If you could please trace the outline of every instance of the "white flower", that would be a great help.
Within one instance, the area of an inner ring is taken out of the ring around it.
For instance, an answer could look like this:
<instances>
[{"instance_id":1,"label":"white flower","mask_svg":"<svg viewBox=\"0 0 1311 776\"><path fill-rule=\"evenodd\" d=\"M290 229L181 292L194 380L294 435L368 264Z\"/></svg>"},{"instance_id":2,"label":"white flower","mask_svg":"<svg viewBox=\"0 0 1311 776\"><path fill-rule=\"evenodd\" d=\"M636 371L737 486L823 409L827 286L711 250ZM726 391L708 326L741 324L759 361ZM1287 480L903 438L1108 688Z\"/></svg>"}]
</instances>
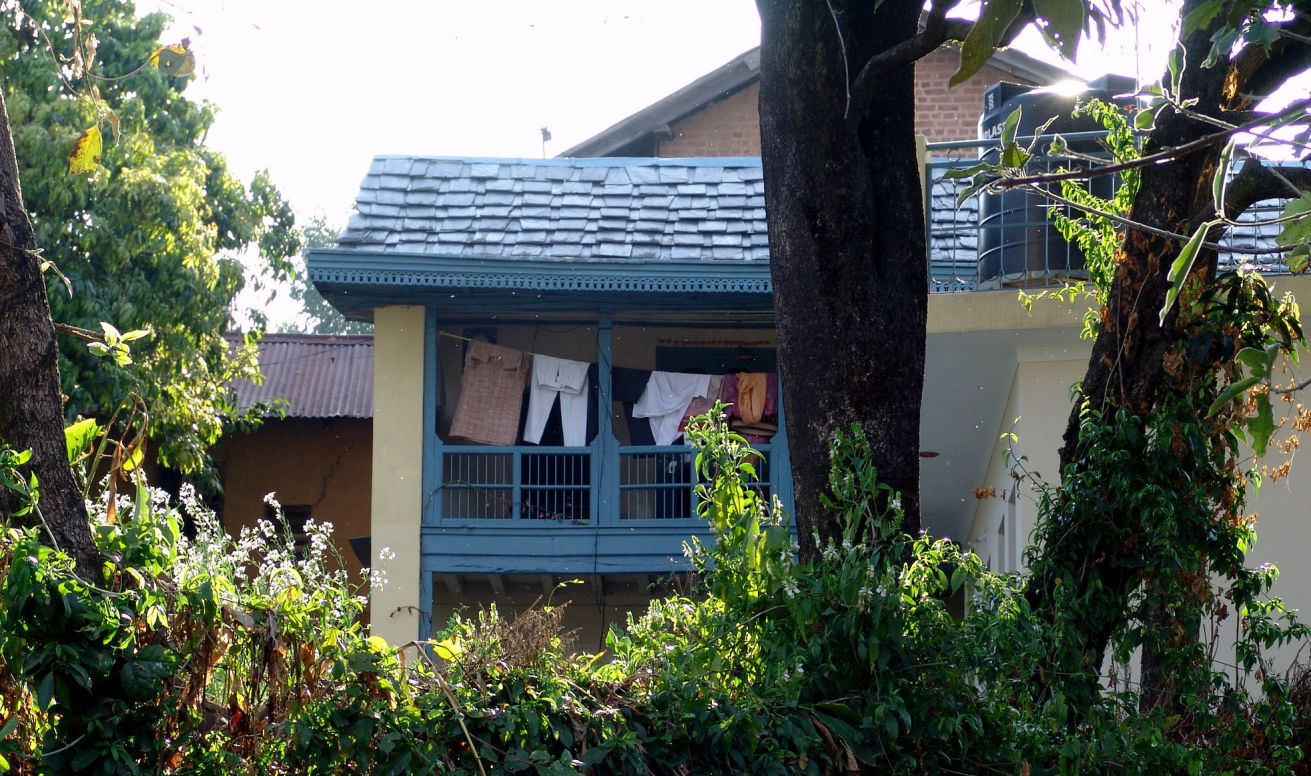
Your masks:
<instances>
[{"instance_id":1,"label":"white flower","mask_svg":"<svg viewBox=\"0 0 1311 776\"><path fill-rule=\"evenodd\" d=\"M384 561L396 559L397 555L389 546L384 546L379 552L379 560Z\"/></svg>"},{"instance_id":2,"label":"white flower","mask_svg":"<svg viewBox=\"0 0 1311 776\"><path fill-rule=\"evenodd\" d=\"M891 507L894 511L898 511L902 509L902 503L900 494L896 494L893 498L891 502Z\"/></svg>"}]
</instances>

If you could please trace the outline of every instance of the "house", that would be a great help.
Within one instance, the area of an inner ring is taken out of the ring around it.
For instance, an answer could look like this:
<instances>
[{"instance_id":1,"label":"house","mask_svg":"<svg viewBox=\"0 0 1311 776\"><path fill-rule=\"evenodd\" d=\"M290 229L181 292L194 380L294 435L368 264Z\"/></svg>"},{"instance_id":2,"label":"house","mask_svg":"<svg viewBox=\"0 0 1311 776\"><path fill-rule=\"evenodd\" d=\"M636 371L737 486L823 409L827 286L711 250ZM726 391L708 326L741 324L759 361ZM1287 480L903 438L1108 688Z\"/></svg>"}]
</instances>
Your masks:
<instances>
[{"instance_id":1,"label":"house","mask_svg":"<svg viewBox=\"0 0 1311 776\"><path fill-rule=\"evenodd\" d=\"M684 157L759 156L761 148L758 110L760 50L756 47L642 110L561 153L566 157ZM975 137L986 89L1000 81L1040 87L1074 79L1068 72L1030 57L1015 48L997 52L979 72L960 85L948 89L947 82L959 64L958 50L950 46L938 49L916 63L916 131L931 143L964 140Z\"/></svg>"},{"instance_id":2,"label":"house","mask_svg":"<svg viewBox=\"0 0 1311 776\"><path fill-rule=\"evenodd\" d=\"M373 386L373 344L371 336L267 334L259 342L259 357L264 379L259 385L243 380L234 385L240 410L268 406L263 422L251 430L230 432L212 453L224 487L218 514L225 529L233 535L274 515L264 496L275 493L293 533L298 533L307 519L332 522L342 565L356 575L363 564L348 542L352 538L368 536L371 493Z\"/></svg>"},{"instance_id":3,"label":"house","mask_svg":"<svg viewBox=\"0 0 1311 776\"><path fill-rule=\"evenodd\" d=\"M751 52L552 160L378 156L362 182L357 211L335 248L311 252L309 275L326 298L349 317L375 322L371 533L373 549L387 555L388 585L372 591L372 630L396 644L425 636L454 609L491 603L520 608L539 600L570 601L565 624L582 632L582 648L595 649L607 626L649 599L651 585L686 567L680 551L685 537L707 533L691 511L692 476L686 446L636 436L634 377L653 371L723 375L734 371L774 374L771 288L754 108L757 57ZM922 474L923 518L928 530L968 542L994 570L1022 570L1034 499L1011 476L1006 454L1027 455L1030 469L1055 478L1055 454L1069 409L1069 385L1082 376L1090 348L1079 339L1083 310L1049 301L1026 313L1010 290L974 291L976 225L972 211L958 212L938 171L961 154L961 143L928 144L925 155L934 281L929 307ZM950 109L931 90L944 83L952 55L937 53L921 67L942 70L923 80L921 127L954 139L973 136L986 79L1025 75L1038 82L1062 75L1007 51L961 92L968 108ZM587 377L565 424L563 397L558 402L560 439L528 435L520 395L528 381L529 359L543 356L583 365ZM1308 549L1307 533L1283 519L1266 528L1258 556L1288 563L1289 589L1311 593L1311 571L1294 562ZM783 403L776 403L775 433L762 439L764 485L788 504L791 485ZM1266 487L1256 508L1276 514L1297 515L1298 479ZM1289 277L1278 284L1311 298L1311 281ZM1020 440L1010 452L1000 436L1014 429ZM491 418L491 432L468 421Z\"/></svg>"}]
</instances>

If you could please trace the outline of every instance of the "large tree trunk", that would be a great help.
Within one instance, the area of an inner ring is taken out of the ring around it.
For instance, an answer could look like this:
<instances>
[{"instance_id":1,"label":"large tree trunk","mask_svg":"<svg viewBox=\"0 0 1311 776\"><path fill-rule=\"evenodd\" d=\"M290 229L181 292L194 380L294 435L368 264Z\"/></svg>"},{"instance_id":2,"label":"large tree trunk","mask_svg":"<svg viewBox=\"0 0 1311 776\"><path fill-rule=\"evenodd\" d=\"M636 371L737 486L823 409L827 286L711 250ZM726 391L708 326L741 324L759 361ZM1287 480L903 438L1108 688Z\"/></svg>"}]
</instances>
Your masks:
<instances>
[{"instance_id":1,"label":"large tree trunk","mask_svg":"<svg viewBox=\"0 0 1311 776\"><path fill-rule=\"evenodd\" d=\"M97 568L98 557L81 494L67 462L54 331L33 233L22 199L16 158L3 95L0 91L0 238L0 440L16 449L34 452L28 466L38 479L40 496L37 509L16 520L32 525L44 525L44 539L68 552L86 574ZM9 517L13 510L13 495L0 496L0 517Z\"/></svg>"},{"instance_id":2,"label":"large tree trunk","mask_svg":"<svg viewBox=\"0 0 1311 776\"><path fill-rule=\"evenodd\" d=\"M1183 246L1177 240L1130 228L1126 234L1101 326L1075 406L1069 419L1060 456L1063 484L1096 482L1098 462L1088 457L1087 438L1081 435L1082 404L1105 414L1096 424L1108 426L1119 410L1142 424L1157 409L1166 385L1166 356L1179 356L1179 304L1161 321L1159 315L1170 286L1167 273ZM1152 566L1144 555L1150 543L1135 538L1150 535L1149 514L1113 510L1096 516L1097 526L1071 526L1040 548L1041 557L1028 584L1028 598L1035 611L1051 622L1077 622L1079 627L1068 634L1080 643L1066 643L1064 653L1052 655L1049 678L1067 677L1092 693L1112 635L1124 624L1132 595ZM1130 220L1178 234L1190 234L1212 211L1211 184L1224 143L1216 143L1174 160L1141 168L1141 186L1129 214ZM1233 61L1202 68L1210 47L1211 29L1195 31L1183 41L1186 57L1181 85L1181 99L1196 98L1192 111L1219 118L1226 112L1250 110L1260 80L1286 54L1278 45L1269 59L1253 48ZM1143 146L1144 155L1178 146L1217 132L1216 126L1166 110ZM1158 683L1143 696L1155 703L1167 700L1161 691L1168 684L1162 668L1149 653L1144 678ZM1192 273L1207 280L1214 278L1216 253L1204 249L1197 254ZM1124 504L1124 500L1081 491L1081 497L1103 505ZM1189 615L1186 622L1171 622L1183 632L1196 632ZM1181 12L1184 17L1203 0L1187 0ZM1099 486L1110 490L1122 484L1109 476ZM1060 598L1080 610L1059 612ZM1179 508L1209 509L1207 504L1180 504ZM1158 610L1156 619L1182 616ZM1198 571L1185 567L1184 575Z\"/></svg>"},{"instance_id":3,"label":"large tree trunk","mask_svg":"<svg viewBox=\"0 0 1311 776\"><path fill-rule=\"evenodd\" d=\"M847 105L852 79L870 57L914 36L921 8L915 3L833 2L833 14L822 5L781 0L759 0L762 28L760 111L764 176L780 362L795 490L795 513L803 557L814 557L816 532L822 543L841 538L841 528L819 501L827 486L829 445L836 431L859 422L869 439L880 479L900 493L907 532L919 531L919 439L928 289L923 205L914 135L913 64L885 73L869 104Z\"/></svg>"}]
</instances>

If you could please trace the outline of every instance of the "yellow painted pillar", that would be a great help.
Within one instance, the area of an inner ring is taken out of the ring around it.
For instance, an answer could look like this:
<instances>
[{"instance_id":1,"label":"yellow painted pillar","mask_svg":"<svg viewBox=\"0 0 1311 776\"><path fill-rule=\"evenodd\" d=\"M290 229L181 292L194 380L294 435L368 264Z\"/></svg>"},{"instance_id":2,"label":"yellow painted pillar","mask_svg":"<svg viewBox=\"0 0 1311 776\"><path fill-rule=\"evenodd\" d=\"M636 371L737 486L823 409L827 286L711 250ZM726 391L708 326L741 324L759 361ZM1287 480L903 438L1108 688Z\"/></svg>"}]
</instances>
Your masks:
<instances>
[{"instance_id":1,"label":"yellow painted pillar","mask_svg":"<svg viewBox=\"0 0 1311 776\"><path fill-rule=\"evenodd\" d=\"M422 489L425 310L422 306L387 306L374 310L374 388L371 526L372 567L386 572L385 584L370 588L371 632L398 646L418 638L420 610L430 609L431 602L420 602L421 553L420 540Z\"/></svg>"}]
</instances>

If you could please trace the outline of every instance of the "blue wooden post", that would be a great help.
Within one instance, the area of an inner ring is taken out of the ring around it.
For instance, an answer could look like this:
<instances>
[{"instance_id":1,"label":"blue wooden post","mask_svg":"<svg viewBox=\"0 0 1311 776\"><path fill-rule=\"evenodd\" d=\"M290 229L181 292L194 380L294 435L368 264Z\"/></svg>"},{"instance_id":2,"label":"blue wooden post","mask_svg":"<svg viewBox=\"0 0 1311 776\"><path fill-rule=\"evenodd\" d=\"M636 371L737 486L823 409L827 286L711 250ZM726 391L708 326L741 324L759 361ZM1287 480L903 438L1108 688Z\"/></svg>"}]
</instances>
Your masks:
<instances>
[{"instance_id":1,"label":"blue wooden post","mask_svg":"<svg viewBox=\"0 0 1311 776\"><path fill-rule=\"evenodd\" d=\"M423 496L421 524L428 525L433 524L442 517L440 492L443 463L443 443L437 432L438 397L441 393L442 379L438 354L438 320L436 308L427 307L425 317L423 421L424 425L423 444ZM431 548L423 548L426 553Z\"/></svg>"},{"instance_id":2,"label":"blue wooden post","mask_svg":"<svg viewBox=\"0 0 1311 776\"><path fill-rule=\"evenodd\" d=\"M790 462L790 449L786 429L786 421L783 398L783 376L781 371L778 376L779 385L777 401L778 431L771 440L771 444L773 459L770 463L772 493L777 495L786 510L791 514L793 509L793 486ZM791 525L795 532L795 521Z\"/></svg>"},{"instance_id":3,"label":"blue wooden post","mask_svg":"<svg viewBox=\"0 0 1311 776\"><path fill-rule=\"evenodd\" d=\"M595 524L600 525L618 521L618 497L619 483L618 472L619 456L618 445L612 429L612 322L610 312L601 311L598 318L597 345L598 379L598 433L591 450L592 494L592 513Z\"/></svg>"},{"instance_id":4,"label":"blue wooden post","mask_svg":"<svg viewBox=\"0 0 1311 776\"><path fill-rule=\"evenodd\" d=\"M442 379L437 349L439 340L437 310L427 306L425 313L423 378L423 462L421 520L421 539L419 593L418 639L423 640L430 638L432 633L431 617L435 607L432 573L424 561L425 557L436 552L437 548L429 545L434 541L422 528L435 522L440 516L440 494L443 444L437 432L437 399L441 391Z\"/></svg>"}]
</instances>

